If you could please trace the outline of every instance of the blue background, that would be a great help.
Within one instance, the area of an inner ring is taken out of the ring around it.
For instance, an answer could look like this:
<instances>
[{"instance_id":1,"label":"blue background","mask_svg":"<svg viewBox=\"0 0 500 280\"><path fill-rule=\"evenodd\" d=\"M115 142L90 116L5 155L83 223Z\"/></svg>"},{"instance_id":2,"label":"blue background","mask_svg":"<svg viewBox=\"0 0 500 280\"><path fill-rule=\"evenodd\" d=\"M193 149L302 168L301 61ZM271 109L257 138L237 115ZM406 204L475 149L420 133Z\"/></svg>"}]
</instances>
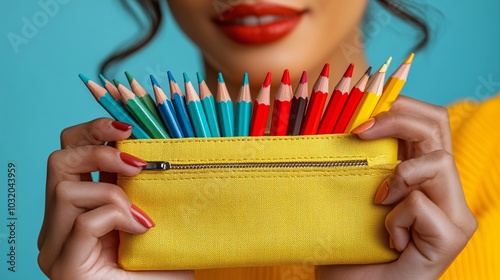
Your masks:
<instances>
[{"instance_id":1,"label":"blue background","mask_svg":"<svg viewBox=\"0 0 500 280\"><path fill-rule=\"evenodd\" d=\"M77 73L85 73L96 81L97 65L107 55L141 29L116 1L102 1L42 0L38 1L0 1L0 88L1 100L0 121L0 279L44 279L36 263L37 253L36 240L43 216L46 159L52 151L58 149L60 131L66 127L106 115L77 77ZM491 96L500 89L500 4L499 0L457 1L446 0L431 4L442 13L431 13L429 21L436 27L430 46L423 52L418 54L413 66L410 78L404 90L405 94L436 104L444 105L458 99L466 98L482 100ZM166 82L165 71L193 73L202 69L199 55L196 50L178 30L167 14L167 21L158 37L150 47L122 64L142 83L146 83L149 74L154 74L161 84ZM414 41L411 29L373 5L366 20L367 50L370 62L377 68L390 54L395 59L390 72L403 60ZM16 273L7 272L7 205L7 165L10 161L17 165L17 258ZM9 38L14 33L22 37L24 23L23 18L38 25L25 41L16 47ZM39 3L58 3L53 13L47 14ZM117 69L120 74L125 68Z\"/></svg>"}]
</instances>

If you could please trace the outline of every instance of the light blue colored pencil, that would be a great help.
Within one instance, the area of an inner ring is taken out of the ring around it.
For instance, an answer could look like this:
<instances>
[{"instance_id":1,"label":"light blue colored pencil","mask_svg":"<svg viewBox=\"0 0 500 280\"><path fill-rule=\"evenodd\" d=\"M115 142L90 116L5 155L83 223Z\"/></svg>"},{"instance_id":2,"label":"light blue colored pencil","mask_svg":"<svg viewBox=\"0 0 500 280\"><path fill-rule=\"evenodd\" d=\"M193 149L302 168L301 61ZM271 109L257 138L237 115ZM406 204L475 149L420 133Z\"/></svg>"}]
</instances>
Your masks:
<instances>
[{"instance_id":1,"label":"light blue colored pencil","mask_svg":"<svg viewBox=\"0 0 500 280\"><path fill-rule=\"evenodd\" d=\"M173 138L185 138L181 128L176 116L173 106L170 100L166 95L152 74L150 77L152 83L156 101L158 111L168 131Z\"/></svg>"},{"instance_id":2,"label":"light blue colored pencil","mask_svg":"<svg viewBox=\"0 0 500 280\"><path fill-rule=\"evenodd\" d=\"M214 98L202 76L197 71L197 75L199 86L199 90L201 102L205 113L212 137L220 137L221 135L216 113L215 104Z\"/></svg>"},{"instance_id":3,"label":"light blue colored pencil","mask_svg":"<svg viewBox=\"0 0 500 280\"><path fill-rule=\"evenodd\" d=\"M188 111L195 133L196 137L211 137L210 129L200 100L189 78L186 73L183 73L184 80L185 86L186 100L186 104Z\"/></svg>"},{"instance_id":4,"label":"light blue colored pencil","mask_svg":"<svg viewBox=\"0 0 500 280\"><path fill-rule=\"evenodd\" d=\"M235 108L235 136L249 136L250 123L252 111L252 103L250 90L248 78L248 74L245 72L243 79L242 85L239 93Z\"/></svg>"},{"instance_id":5,"label":"light blue colored pencil","mask_svg":"<svg viewBox=\"0 0 500 280\"><path fill-rule=\"evenodd\" d=\"M222 137L234 137L234 112L233 103L227 90L223 77L222 73L218 73L218 82L216 98L216 109L217 113Z\"/></svg>"}]
</instances>

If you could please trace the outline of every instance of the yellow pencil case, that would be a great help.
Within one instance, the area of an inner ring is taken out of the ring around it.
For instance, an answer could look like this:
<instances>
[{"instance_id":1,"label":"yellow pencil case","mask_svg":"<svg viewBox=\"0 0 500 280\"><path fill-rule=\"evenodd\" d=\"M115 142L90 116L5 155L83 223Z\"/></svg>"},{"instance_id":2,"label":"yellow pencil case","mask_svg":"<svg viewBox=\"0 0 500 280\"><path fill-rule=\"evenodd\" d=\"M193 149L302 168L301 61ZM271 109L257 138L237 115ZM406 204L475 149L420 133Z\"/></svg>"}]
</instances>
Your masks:
<instances>
[{"instance_id":1,"label":"yellow pencil case","mask_svg":"<svg viewBox=\"0 0 500 280\"><path fill-rule=\"evenodd\" d=\"M135 177L118 176L118 182L133 202L154 220L157 225L141 236L120 232L119 263L125 270L166 270L304 264L312 265L335 264L359 264L389 262L397 258L398 254L389 248L389 239L383 222L390 208L372 203L377 189L397 164L397 139L385 139L365 142L350 134L334 135L269 137L204 138L153 140L125 140L118 143L117 148L149 162L148 168Z\"/></svg>"}]
</instances>

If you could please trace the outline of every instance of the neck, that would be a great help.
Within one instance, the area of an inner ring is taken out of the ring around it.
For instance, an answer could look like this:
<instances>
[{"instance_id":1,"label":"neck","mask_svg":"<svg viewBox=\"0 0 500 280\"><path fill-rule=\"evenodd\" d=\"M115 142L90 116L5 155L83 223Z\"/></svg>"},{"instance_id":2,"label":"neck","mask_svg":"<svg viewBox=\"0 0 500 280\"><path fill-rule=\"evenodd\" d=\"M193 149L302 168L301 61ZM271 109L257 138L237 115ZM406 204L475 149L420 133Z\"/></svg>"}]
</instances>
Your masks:
<instances>
[{"instance_id":1,"label":"neck","mask_svg":"<svg viewBox=\"0 0 500 280\"><path fill-rule=\"evenodd\" d=\"M359 28L354 32L350 32L350 34L339 43L337 48L336 48L323 60L310 69L306 69L309 80L309 90L311 91L314 84L325 63L330 63L330 75L329 92L331 93L343 75L345 71L351 63L355 65L351 87L358 81L365 72L368 67L368 63L365 56L364 43L359 39L363 36L359 33ZM206 82L213 94L217 87L217 76L219 71L212 66L204 59ZM226 84L232 100L236 100L239 90L241 86L241 82L234 82L226 80ZM252 99L255 99L261 87L252 87L251 89ZM294 90L299 81L291 81L294 88ZM281 73L275 73L281 76ZM274 99L272 95L271 100Z\"/></svg>"}]
</instances>

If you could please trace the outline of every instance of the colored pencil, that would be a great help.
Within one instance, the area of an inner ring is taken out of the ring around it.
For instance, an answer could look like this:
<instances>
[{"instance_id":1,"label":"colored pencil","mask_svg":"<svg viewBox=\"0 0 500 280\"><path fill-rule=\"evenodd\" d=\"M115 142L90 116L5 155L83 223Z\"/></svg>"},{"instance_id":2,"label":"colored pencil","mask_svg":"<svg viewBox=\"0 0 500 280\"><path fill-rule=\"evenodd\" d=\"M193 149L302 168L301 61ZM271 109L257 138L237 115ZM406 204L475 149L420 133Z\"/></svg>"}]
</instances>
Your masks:
<instances>
[{"instance_id":1,"label":"colored pencil","mask_svg":"<svg viewBox=\"0 0 500 280\"><path fill-rule=\"evenodd\" d=\"M382 95L373 112L371 118L382 112L388 111L397 97L401 91L407 79L414 56L412 52L403 63L391 76L385 84Z\"/></svg>"},{"instance_id":2,"label":"colored pencil","mask_svg":"<svg viewBox=\"0 0 500 280\"><path fill-rule=\"evenodd\" d=\"M317 134L329 134L333 133L334 127L337 122L341 112L345 104L349 94L351 83L354 66L353 64L350 64L340 81L335 88L331 96L329 101L325 112L321 120L318 130Z\"/></svg>"},{"instance_id":3,"label":"colored pencil","mask_svg":"<svg viewBox=\"0 0 500 280\"><path fill-rule=\"evenodd\" d=\"M173 138L185 138L181 128L176 116L172 103L166 95L152 74L150 77L152 83L156 101L158 111L168 131Z\"/></svg>"},{"instance_id":4,"label":"colored pencil","mask_svg":"<svg viewBox=\"0 0 500 280\"><path fill-rule=\"evenodd\" d=\"M196 137L211 137L210 129L199 97L194 88L189 78L186 73L183 73L185 89L186 99L186 104L187 108Z\"/></svg>"},{"instance_id":5,"label":"colored pencil","mask_svg":"<svg viewBox=\"0 0 500 280\"><path fill-rule=\"evenodd\" d=\"M248 74L244 73L243 81L240 90L236 103L235 108L235 136L249 136L250 123L252 111L252 103L250 90L248 78Z\"/></svg>"},{"instance_id":6,"label":"colored pencil","mask_svg":"<svg viewBox=\"0 0 500 280\"><path fill-rule=\"evenodd\" d=\"M392 58L389 58L388 60L373 77L371 83L368 85L366 90L347 126L345 133L350 133L354 129L369 119L383 91L384 81L386 72Z\"/></svg>"},{"instance_id":7,"label":"colored pencil","mask_svg":"<svg viewBox=\"0 0 500 280\"><path fill-rule=\"evenodd\" d=\"M132 134L135 138L140 139L150 139L151 137L128 113L105 89L82 74L78 75L98 102L113 118L119 121L127 123L133 126L132 130Z\"/></svg>"},{"instance_id":8,"label":"colored pencil","mask_svg":"<svg viewBox=\"0 0 500 280\"><path fill-rule=\"evenodd\" d=\"M274 101L274 106L272 115L271 128L271 136L283 136L287 134L288 125L289 121L291 106L291 102L293 97L293 93L290 81L290 77L289 70L285 69L281 82L277 90Z\"/></svg>"},{"instance_id":9,"label":"colored pencil","mask_svg":"<svg viewBox=\"0 0 500 280\"><path fill-rule=\"evenodd\" d=\"M213 96L202 76L197 71L197 77L199 86L199 90L201 102L206 116L210 131L212 137L220 137L220 131L216 114L214 97Z\"/></svg>"},{"instance_id":10,"label":"colored pencil","mask_svg":"<svg viewBox=\"0 0 500 280\"><path fill-rule=\"evenodd\" d=\"M271 72L268 72L264 82L254 102L252 115L250 127L250 136L264 136L267 126L269 116L270 106L270 94L271 76Z\"/></svg>"},{"instance_id":11,"label":"colored pencil","mask_svg":"<svg viewBox=\"0 0 500 280\"><path fill-rule=\"evenodd\" d=\"M315 83L304 119L301 128L301 135L312 135L316 134L323 112L326 101L328 97L329 87L329 64L325 64L322 71L320 75Z\"/></svg>"},{"instance_id":12,"label":"colored pencil","mask_svg":"<svg viewBox=\"0 0 500 280\"><path fill-rule=\"evenodd\" d=\"M290 116L290 120L288 126L287 135L299 135L308 100L308 84L306 71L303 71L298 87L296 89L292 102Z\"/></svg>"},{"instance_id":13,"label":"colored pencil","mask_svg":"<svg viewBox=\"0 0 500 280\"><path fill-rule=\"evenodd\" d=\"M180 125L184 135L184 137L193 137L195 136L193 128L190 120L188 115L185 103L185 97L174 78L170 71L166 71L168 76L172 102L176 113L177 119Z\"/></svg>"},{"instance_id":14,"label":"colored pencil","mask_svg":"<svg viewBox=\"0 0 500 280\"><path fill-rule=\"evenodd\" d=\"M101 80L102 84L107 91L114 98L116 102L122 106L124 106L124 105L119 94L118 90L115 85L108 80L101 74L99 74L99 79Z\"/></svg>"},{"instance_id":15,"label":"colored pencil","mask_svg":"<svg viewBox=\"0 0 500 280\"><path fill-rule=\"evenodd\" d=\"M337 134L344 133L348 124L362 97L366 88L370 76L371 68L370 66L362 77L350 92L345 105L335 126L333 133Z\"/></svg>"},{"instance_id":16,"label":"colored pencil","mask_svg":"<svg viewBox=\"0 0 500 280\"><path fill-rule=\"evenodd\" d=\"M135 94L124 86L120 84L118 87L119 92L123 102L131 114L153 138L158 139L170 138L170 137L163 127L163 126L157 118L155 118L149 110Z\"/></svg>"},{"instance_id":17,"label":"colored pencil","mask_svg":"<svg viewBox=\"0 0 500 280\"><path fill-rule=\"evenodd\" d=\"M125 74L129 83L133 93L134 93L138 96L140 100L153 115L157 120L161 120L161 119L157 111L155 103L151 96L137 81L129 72L125 71Z\"/></svg>"},{"instance_id":18,"label":"colored pencil","mask_svg":"<svg viewBox=\"0 0 500 280\"><path fill-rule=\"evenodd\" d=\"M218 73L218 81L216 97L215 99L216 103L216 109L217 113L222 137L234 137L234 114L233 103L227 90L222 73Z\"/></svg>"}]
</instances>

